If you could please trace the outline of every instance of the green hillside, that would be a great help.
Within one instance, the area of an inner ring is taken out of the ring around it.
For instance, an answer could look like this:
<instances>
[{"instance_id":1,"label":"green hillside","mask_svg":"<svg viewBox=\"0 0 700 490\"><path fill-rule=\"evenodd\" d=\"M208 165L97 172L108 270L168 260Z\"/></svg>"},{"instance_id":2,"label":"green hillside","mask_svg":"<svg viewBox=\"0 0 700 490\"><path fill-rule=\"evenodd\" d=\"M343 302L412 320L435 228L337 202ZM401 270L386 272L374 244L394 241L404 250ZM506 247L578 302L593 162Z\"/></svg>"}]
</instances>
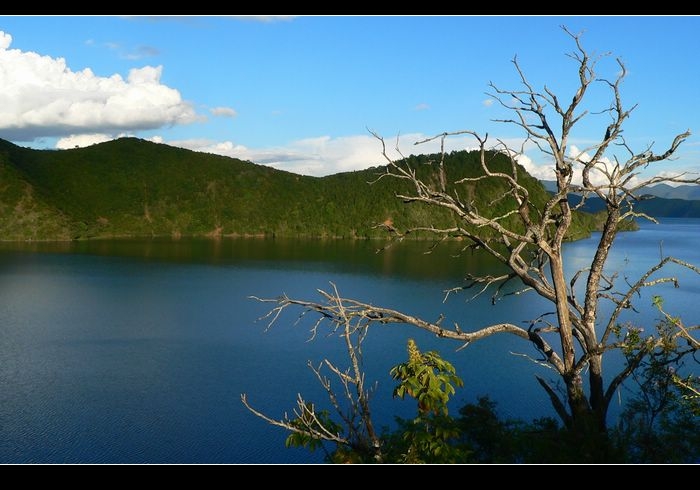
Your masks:
<instances>
[{"instance_id":1,"label":"green hillside","mask_svg":"<svg viewBox=\"0 0 700 490\"><path fill-rule=\"evenodd\" d=\"M62 213L54 206L42 197L33 185L23 178L22 174L9 163L10 159L6 149L7 143L0 139L0 238L4 240L34 240L50 238L62 240L70 239L73 234L71 219Z\"/></svg>"},{"instance_id":2,"label":"green hillside","mask_svg":"<svg viewBox=\"0 0 700 490\"><path fill-rule=\"evenodd\" d=\"M133 138L124 138L80 149L62 150L38 150L22 148L0 139L0 240L77 239L128 236L209 236L246 235L330 237L380 237L387 233L374 226L388 220L399 229L416 225L450 226L455 223L450 214L421 204L405 204L394 196L410 191L407 181L386 178L370 185L385 168L381 167L320 178L302 176L241 160L177 148ZM505 190L502 183L487 179L468 189L463 186L459 189L480 211L496 215L512 204L506 198L492 204ZM450 154L445 161L448 181L479 175L478 154L463 151ZM433 156L409 156L421 179L431 181L437 175ZM573 236L578 237L586 234L595 227L595 219L589 215L577 215ZM539 203L548 197L546 191L537 180L526 175L533 200ZM510 166L500 154L493 158L506 172Z\"/></svg>"}]
</instances>

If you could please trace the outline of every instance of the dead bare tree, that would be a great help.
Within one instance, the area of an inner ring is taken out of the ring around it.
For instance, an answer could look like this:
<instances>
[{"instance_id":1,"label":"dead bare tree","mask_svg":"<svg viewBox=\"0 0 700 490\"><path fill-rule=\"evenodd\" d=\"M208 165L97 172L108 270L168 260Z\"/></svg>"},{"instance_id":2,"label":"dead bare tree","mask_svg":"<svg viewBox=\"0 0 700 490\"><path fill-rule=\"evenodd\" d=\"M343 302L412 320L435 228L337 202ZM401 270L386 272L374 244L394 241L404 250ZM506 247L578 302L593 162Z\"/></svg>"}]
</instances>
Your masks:
<instances>
[{"instance_id":1,"label":"dead bare tree","mask_svg":"<svg viewBox=\"0 0 700 490\"><path fill-rule=\"evenodd\" d=\"M670 159L691 132L679 133L664 152L655 154L651 145L636 153L623 137L623 125L635 107L626 108L622 103L621 85L626 75L625 65L618 59L619 74L613 79L597 78L596 65L604 56L592 56L581 45L581 35L562 28L576 46L570 55L578 67L578 83L572 98L562 99L546 86L540 91L529 82L516 57L513 61L521 86L515 90L503 90L491 82L491 95L514 116L499 122L517 126L525 132L523 147L514 150L501 140L488 147L488 138L470 130L443 134L416 143L441 140L443 158L434 164L436 178L422 181L403 155L398 159L390 158L383 138L376 135L387 163L386 170L378 179L399 178L410 183L411 192L396 196L407 203L419 203L449 210L458 225L445 229L427 225L395 233L400 238L413 231L428 231L439 237L461 238L474 249L481 249L509 268L502 276L473 277L467 287L477 287L479 294L492 288L500 296L504 284L519 280L523 289L543 297L554 306L555 320L544 315L525 328L513 322L479 326L465 325L443 326L440 321L428 321L397 311L323 292L326 302L295 300L285 296L277 299L276 312L294 306L320 315L319 322L327 322L335 329L354 321L366 328L391 323L410 325L461 343L463 347L499 332L514 335L532 344L543 355L538 361L554 369L567 389L560 395L547 379L536 377L566 427L574 431L605 432L608 407L619 385L638 367L642 360L665 342L686 338L688 347L678 354L693 352L699 345L692 336L698 327L677 322L671 335L641 337L620 332L620 316L644 288L667 283L679 286L676 276L657 276L665 266L673 264L700 274L700 269L677 258L665 256L635 282L622 281L605 270L610 249L622 224L632 218L654 219L634 209L645 186L664 182L700 184L700 179L683 174L642 178L640 170ZM562 249L575 212L592 196L603 200L606 214L597 247L589 266L567 277ZM610 91L610 106L597 114L610 116L603 139L573 155L568 141L582 119L592 113L582 106L590 87L599 82ZM526 145L532 145L553 162L557 191L541 206L534 205L522 180L523 169L517 163ZM473 136L479 149L482 175L450 181L444 165L444 139L457 134ZM506 184L506 197L515 205L505 213L494 214L491 208L479 210L473 202L463 199L465 187L477 185L483 179L496 179ZM620 371L606 378L602 367L605 355L615 351L635 352ZM510 171L496 170L493 162L504 155L510 160ZM612 314L601 319L601 301L612 302ZM581 197L575 205L570 197L573 193ZM587 372L588 385L582 381Z\"/></svg>"},{"instance_id":2,"label":"dead bare tree","mask_svg":"<svg viewBox=\"0 0 700 490\"><path fill-rule=\"evenodd\" d=\"M361 455L371 461L382 462L382 456L380 438L373 425L369 402L372 390L365 387L365 375L362 365L362 344L366 336L369 324L363 315L356 315L355 306L342 299L333 283L333 294L319 291L326 300L325 311L315 310L322 314L311 328L312 338L316 336L319 327L325 319L332 319L334 326L333 332L338 334L343 338L350 362L350 367L343 370L325 358L317 367L309 361L308 365L326 392L333 407L343 424L335 424L325 411L317 410L314 404L305 400L300 393L297 397L297 408L292 419L286 413L282 420L273 419L254 409L249 403L245 394L240 395L242 402L251 412L272 424L286 429L302 438L299 445L304 445L312 440L334 443L338 448L346 448L356 455ZM269 300L254 298L264 302L280 303L263 318L270 318L268 328L272 326L284 309L295 302L285 296L277 300ZM342 392L338 395L330 379L321 372L323 367L329 369L336 377L342 387ZM328 458L332 454L326 451Z\"/></svg>"}]
</instances>

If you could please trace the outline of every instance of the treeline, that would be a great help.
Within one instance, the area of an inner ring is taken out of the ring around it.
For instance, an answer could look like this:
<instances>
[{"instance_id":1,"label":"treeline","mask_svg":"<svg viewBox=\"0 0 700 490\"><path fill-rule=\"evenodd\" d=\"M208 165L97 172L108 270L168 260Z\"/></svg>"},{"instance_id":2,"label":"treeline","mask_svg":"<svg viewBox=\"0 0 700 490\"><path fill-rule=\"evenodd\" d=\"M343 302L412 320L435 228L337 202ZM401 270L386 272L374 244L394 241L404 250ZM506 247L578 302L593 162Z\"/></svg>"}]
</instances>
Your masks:
<instances>
[{"instance_id":1,"label":"treeline","mask_svg":"<svg viewBox=\"0 0 700 490\"><path fill-rule=\"evenodd\" d=\"M0 139L0 240L80 239L131 236L205 236L256 235L261 236L370 238L386 236L386 228L376 226L384 222L400 230L415 226L449 227L456 224L450 213L436 212L419 203L405 204L397 195L412 192L406 181L387 177L376 180L387 171L385 166L319 178L299 175L232 158L197 152L133 138L124 138L84 148L56 151L23 148ZM490 178L471 185L461 184L446 191L459 193L462 200L495 217L514 207L503 182ZM448 182L482 174L476 152L459 151L448 154L444 162ZM416 169L424 181L438 182L437 155L408 156L407 164ZM596 228L596 217L578 213L570 238L580 238ZM528 187L532 200L537 203L548 197L545 188L520 167L520 178ZM503 155L490 154L495 169L510 172L510 164Z\"/></svg>"}]
</instances>

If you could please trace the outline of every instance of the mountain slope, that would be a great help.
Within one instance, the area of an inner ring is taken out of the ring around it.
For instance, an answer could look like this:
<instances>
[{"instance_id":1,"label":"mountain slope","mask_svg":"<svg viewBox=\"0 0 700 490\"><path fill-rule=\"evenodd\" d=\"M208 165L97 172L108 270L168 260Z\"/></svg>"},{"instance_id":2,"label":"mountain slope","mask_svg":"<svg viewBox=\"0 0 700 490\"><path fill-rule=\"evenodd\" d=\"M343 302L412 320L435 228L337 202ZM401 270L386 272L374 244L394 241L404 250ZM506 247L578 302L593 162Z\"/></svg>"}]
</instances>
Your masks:
<instances>
[{"instance_id":1,"label":"mountain slope","mask_svg":"<svg viewBox=\"0 0 700 490\"><path fill-rule=\"evenodd\" d=\"M635 211L644 213L652 217L657 218L669 217L670 218L700 218L700 200L669 199L650 196L638 202L634 206ZM586 212L591 213L595 213L599 212L605 208L603 201L597 197L590 197L581 209ZM571 194L570 197L571 204L577 204L581 200L580 196Z\"/></svg>"},{"instance_id":2,"label":"mountain slope","mask_svg":"<svg viewBox=\"0 0 700 490\"><path fill-rule=\"evenodd\" d=\"M26 149L0 139L0 174L4 186L0 190L0 206L6 211L0 224L0 239L58 239L126 236L190 236L251 235L364 237L386 236L386 232L375 225L389 221L400 229L416 225L455 226L455 220L449 212L416 203L405 205L395 194L411 192L408 182L386 177L371 185L386 168L382 167L319 178L302 176L241 160L177 148L133 138L123 138L85 148L58 151ZM495 216L511 205L502 183L486 178L465 191L478 209ZM445 166L449 181L481 174L477 153L462 151L447 155ZM437 173L434 156L409 156L421 179L436 181ZM541 184L520 169L535 202L542 202L548 196ZM578 214L572 236L582 236L594 228L594 218ZM497 155L493 159L505 172L510 166L504 157Z\"/></svg>"},{"instance_id":3,"label":"mountain slope","mask_svg":"<svg viewBox=\"0 0 700 490\"><path fill-rule=\"evenodd\" d=\"M700 185L682 185L675 187L665 184L658 184L646 187L637 194L647 197L635 205L635 209L655 217L671 217L700 218ZM603 201L596 197L590 197L582 210L591 213L595 213L604 209ZM542 181L542 183L547 190L553 193L556 189L556 181ZM572 203L580 203L580 196L571 195Z\"/></svg>"},{"instance_id":4,"label":"mountain slope","mask_svg":"<svg viewBox=\"0 0 700 490\"><path fill-rule=\"evenodd\" d=\"M74 232L70 219L40 196L33 185L23 178L22 174L9 163L10 158L0 139L0 238L7 240L34 240L49 237L62 240L69 239L73 236Z\"/></svg>"},{"instance_id":5,"label":"mountain slope","mask_svg":"<svg viewBox=\"0 0 700 490\"><path fill-rule=\"evenodd\" d=\"M651 186L643 188L643 193L665 199L699 200L700 200L700 185L680 185L675 187L662 183Z\"/></svg>"}]
</instances>

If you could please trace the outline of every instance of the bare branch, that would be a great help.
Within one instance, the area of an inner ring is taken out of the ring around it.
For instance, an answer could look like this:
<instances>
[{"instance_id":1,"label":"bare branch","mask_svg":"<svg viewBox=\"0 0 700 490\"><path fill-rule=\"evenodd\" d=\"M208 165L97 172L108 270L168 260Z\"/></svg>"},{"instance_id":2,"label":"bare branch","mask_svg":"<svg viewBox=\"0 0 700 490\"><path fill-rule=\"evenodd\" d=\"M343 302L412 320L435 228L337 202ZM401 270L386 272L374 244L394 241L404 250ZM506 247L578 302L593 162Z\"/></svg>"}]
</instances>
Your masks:
<instances>
[{"instance_id":1,"label":"bare branch","mask_svg":"<svg viewBox=\"0 0 700 490\"><path fill-rule=\"evenodd\" d=\"M436 139L440 138L442 143L441 150L441 154L444 153L444 141L446 137L467 134L471 135L478 139L479 138L478 134L473 131L469 130L462 130L460 131L450 132L446 132L421 140L415 142L414 145L418 145L433 141Z\"/></svg>"},{"instance_id":2,"label":"bare branch","mask_svg":"<svg viewBox=\"0 0 700 490\"><path fill-rule=\"evenodd\" d=\"M340 325L354 325L353 329L366 329L373 324L407 324L428 331L439 337L455 340L464 343L474 342L498 333L508 333L533 342L537 348L545 354L549 362L558 370L562 368L561 361L555 351L535 332L530 332L513 324L505 323L499 323L486 326L470 332L466 332L459 328L451 329L445 328L439 323L429 322L416 317L392 309L380 307L354 300L340 297L337 293L335 285L331 283L334 290L334 295L318 289L321 295L326 299L326 303L320 303L309 301L292 299L284 296L277 299L278 307L283 309L293 306L302 307L305 312L315 312L321 316L314 324L314 329L322 322L329 322L334 332L338 329Z\"/></svg>"},{"instance_id":3,"label":"bare branch","mask_svg":"<svg viewBox=\"0 0 700 490\"><path fill-rule=\"evenodd\" d=\"M559 397L552 387L542 377L536 376L538 382L545 390L549 397L551 402L557 413L568 427L571 423L571 417L568 413L564 404Z\"/></svg>"},{"instance_id":4,"label":"bare branch","mask_svg":"<svg viewBox=\"0 0 700 490\"><path fill-rule=\"evenodd\" d=\"M528 355L523 353L519 353L513 352L511 350L510 354L516 356L523 357L528 360L542 367L544 367L548 369L553 369L552 366L546 363L539 360L535 359Z\"/></svg>"},{"instance_id":5,"label":"bare branch","mask_svg":"<svg viewBox=\"0 0 700 490\"><path fill-rule=\"evenodd\" d=\"M650 352L651 346L647 345L646 348L639 349L637 354L628 358L626 367L614 377L608 386L608 388L605 393L605 399L608 405L615 392L621 384L639 365L646 355Z\"/></svg>"},{"instance_id":6,"label":"bare branch","mask_svg":"<svg viewBox=\"0 0 700 490\"><path fill-rule=\"evenodd\" d=\"M317 439L333 442L346 445L350 442L339 434L334 434L319 422L312 405L306 403L300 395L298 395L297 404L299 408L296 413L299 418L307 417L308 421L303 427L297 427L286 414L283 419L277 420L269 417L255 409L249 404L246 394L241 394L241 400L245 407L255 415L264 420L272 425L280 427L292 432L308 435Z\"/></svg>"},{"instance_id":7,"label":"bare branch","mask_svg":"<svg viewBox=\"0 0 700 490\"><path fill-rule=\"evenodd\" d=\"M672 316L661 307L658 307L659 310L667 321L671 324L675 326L679 331L678 335L685 339L691 347L695 350L700 350L700 341L694 338L690 332L692 330L696 330L700 328L699 326L691 327L686 327L680 319Z\"/></svg>"},{"instance_id":8,"label":"bare branch","mask_svg":"<svg viewBox=\"0 0 700 490\"><path fill-rule=\"evenodd\" d=\"M627 308L631 301L632 297L638 294L640 290L644 288L666 283L672 283L677 287L678 283L677 279L673 277L660 278L650 281L649 279L652 275L660 270L670 263L674 263L680 266L688 269L700 275L700 268L689 263L670 256L664 258L645 272L636 283L634 283L620 299L616 301L617 305L610 317L601 340L601 344L606 344L617 323L619 317L623 309Z\"/></svg>"}]
</instances>

